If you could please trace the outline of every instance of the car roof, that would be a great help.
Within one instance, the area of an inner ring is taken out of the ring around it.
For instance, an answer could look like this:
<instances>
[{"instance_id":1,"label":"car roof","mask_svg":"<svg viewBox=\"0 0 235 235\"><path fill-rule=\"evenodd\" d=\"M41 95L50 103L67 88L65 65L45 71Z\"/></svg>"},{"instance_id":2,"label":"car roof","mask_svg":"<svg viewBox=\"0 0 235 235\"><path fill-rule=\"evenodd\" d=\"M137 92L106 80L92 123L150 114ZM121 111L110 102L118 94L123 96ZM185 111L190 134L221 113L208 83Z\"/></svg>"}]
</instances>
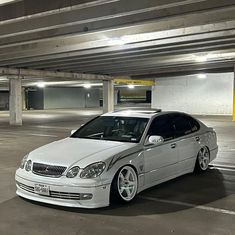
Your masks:
<instances>
[{"instance_id":1,"label":"car roof","mask_svg":"<svg viewBox=\"0 0 235 235\"><path fill-rule=\"evenodd\" d=\"M186 113L177 111L164 111L164 112L160 109L128 109L126 110L122 110L106 113L101 116L112 116L129 117L134 117L145 118L149 118L149 119L155 116L159 116L165 114L183 114L192 117L192 116Z\"/></svg>"},{"instance_id":2,"label":"car roof","mask_svg":"<svg viewBox=\"0 0 235 235\"><path fill-rule=\"evenodd\" d=\"M107 113L106 113L101 116L112 116L129 117L135 117L146 118L150 118L156 115L157 114L161 113L161 110L159 109L125 109L127 110L123 110Z\"/></svg>"}]
</instances>

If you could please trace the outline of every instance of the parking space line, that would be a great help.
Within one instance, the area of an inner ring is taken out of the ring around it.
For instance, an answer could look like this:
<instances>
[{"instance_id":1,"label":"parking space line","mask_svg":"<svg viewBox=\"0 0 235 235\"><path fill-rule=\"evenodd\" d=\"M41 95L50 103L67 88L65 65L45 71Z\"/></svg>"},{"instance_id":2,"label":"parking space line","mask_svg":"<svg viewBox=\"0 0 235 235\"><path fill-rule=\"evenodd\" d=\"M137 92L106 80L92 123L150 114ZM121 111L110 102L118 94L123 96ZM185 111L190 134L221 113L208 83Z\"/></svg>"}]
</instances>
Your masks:
<instances>
[{"instance_id":1,"label":"parking space line","mask_svg":"<svg viewBox=\"0 0 235 235\"><path fill-rule=\"evenodd\" d=\"M79 129L77 128L81 126L82 125L78 125L78 126L74 128L68 127L53 126L31 126L35 128L50 129L65 130Z\"/></svg>"},{"instance_id":2,"label":"parking space line","mask_svg":"<svg viewBox=\"0 0 235 235\"><path fill-rule=\"evenodd\" d=\"M166 203L171 204L178 205L182 206L195 208L197 209L209 211L214 212L225 214L231 215L235 216L235 211L232 211L224 209L216 208L207 206L203 206L189 203L177 201L171 200L162 199L156 198L145 196L140 196L140 198L151 201Z\"/></svg>"},{"instance_id":3,"label":"parking space line","mask_svg":"<svg viewBox=\"0 0 235 235\"><path fill-rule=\"evenodd\" d=\"M216 167L213 169L217 169L223 171L235 172L235 169L232 169L220 167Z\"/></svg>"},{"instance_id":4,"label":"parking space line","mask_svg":"<svg viewBox=\"0 0 235 235\"><path fill-rule=\"evenodd\" d=\"M39 134L26 134L29 135L33 136L46 137L59 137L55 135Z\"/></svg>"},{"instance_id":5,"label":"parking space line","mask_svg":"<svg viewBox=\"0 0 235 235\"><path fill-rule=\"evenodd\" d=\"M234 172L235 170L235 166L229 166L225 165L213 164L214 165L210 166L210 169L216 169L224 171L229 171Z\"/></svg>"}]
</instances>

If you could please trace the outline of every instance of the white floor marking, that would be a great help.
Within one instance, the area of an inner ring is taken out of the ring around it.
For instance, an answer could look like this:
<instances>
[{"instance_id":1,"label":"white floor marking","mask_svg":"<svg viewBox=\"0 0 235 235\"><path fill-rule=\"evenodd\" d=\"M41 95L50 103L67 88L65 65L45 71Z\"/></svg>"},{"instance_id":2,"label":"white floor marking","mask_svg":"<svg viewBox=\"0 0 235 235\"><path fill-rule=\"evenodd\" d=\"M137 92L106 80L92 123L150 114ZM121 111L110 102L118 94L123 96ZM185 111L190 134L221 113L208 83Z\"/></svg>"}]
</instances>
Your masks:
<instances>
[{"instance_id":1,"label":"white floor marking","mask_svg":"<svg viewBox=\"0 0 235 235\"><path fill-rule=\"evenodd\" d=\"M225 171L235 172L235 169L227 168L220 167L216 167L216 169L220 170Z\"/></svg>"},{"instance_id":2,"label":"white floor marking","mask_svg":"<svg viewBox=\"0 0 235 235\"><path fill-rule=\"evenodd\" d=\"M220 165L222 166L218 165L213 165L215 166L210 167L210 169L216 169L220 170L225 171L235 172L235 168L234 168L230 166L226 166Z\"/></svg>"},{"instance_id":3,"label":"white floor marking","mask_svg":"<svg viewBox=\"0 0 235 235\"><path fill-rule=\"evenodd\" d=\"M211 207L198 205L184 202L176 201L172 200L168 200L156 198L144 196L139 196L142 198L148 200L157 202L161 202L171 204L179 205L187 207L190 207L203 210L215 212L225 214L231 215L235 216L235 211L225 210L227 209L222 209Z\"/></svg>"},{"instance_id":4,"label":"white floor marking","mask_svg":"<svg viewBox=\"0 0 235 235\"><path fill-rule=\"evenodd\" d=\"M78 126L74 128L68 127L53 126L34 126L32 127L47 129L57 129L66 130L79 129L77 128L81 126L79 124Z\"/></svg>"},{"instance_id":5,"label":"white floor marking","mask_svg":"<svg viewBox=\"0 0 235 235\"><path fill-rule=\"evenodd\" d=\"M39 134L26 134L29 135L34 136L47 137L59 137L55 135Z\"/></svg>"}]
</instances>

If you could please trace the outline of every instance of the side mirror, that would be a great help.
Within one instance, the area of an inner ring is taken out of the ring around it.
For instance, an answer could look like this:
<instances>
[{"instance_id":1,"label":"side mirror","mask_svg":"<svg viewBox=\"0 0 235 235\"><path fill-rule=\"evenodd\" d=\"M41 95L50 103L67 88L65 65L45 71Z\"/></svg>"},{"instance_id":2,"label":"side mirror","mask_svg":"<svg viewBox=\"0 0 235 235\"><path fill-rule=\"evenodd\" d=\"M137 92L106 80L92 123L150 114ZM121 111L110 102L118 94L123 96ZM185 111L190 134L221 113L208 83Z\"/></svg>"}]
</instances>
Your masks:
<instances>
[{"instance_id":1,"label":"side mirror","mask_svg":"<svg viewBox=\"0 0 235 235\"><path fill-rule=\"evenodd\" d=\"M72 130L71 133L72 136L76 131L77 130Z\"/></svg>"},{"instance_id":2,"label":"side mirror","mask_svg":"<svg viewBox=\"0 0 235 235\"><path fill-rule=\"evenodd\" d=\"M164 142L164 140L162 136L150 136L148 139L148 143L156 145L160 144Z\"/></svg>"}]
</instances>

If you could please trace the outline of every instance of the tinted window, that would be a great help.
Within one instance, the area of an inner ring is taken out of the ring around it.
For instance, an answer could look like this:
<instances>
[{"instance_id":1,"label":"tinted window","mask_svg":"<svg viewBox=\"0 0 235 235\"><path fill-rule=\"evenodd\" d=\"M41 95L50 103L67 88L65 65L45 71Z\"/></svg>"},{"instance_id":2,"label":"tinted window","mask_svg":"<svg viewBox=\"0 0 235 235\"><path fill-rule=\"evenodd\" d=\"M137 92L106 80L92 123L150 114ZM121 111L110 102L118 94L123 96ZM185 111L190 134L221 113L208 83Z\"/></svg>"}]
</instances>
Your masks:
<instances>
[{"instance_id":1,"label":"tinted window","mask_svg":"<svg viewBox=\"0 0 235 235\"><path fill-rule=\"evenodd\" d=\"M176 138L179 137L186 135L187 135L198 130L199 129L199 125L195 120L190 117L183 114L170 114L170 115L172 119L173 126L175 130L175 136Z\"/></svg>"},{"instance_id":2,"label":"tinted window","mask_svg":"<svg viewBox=\"0 0 235 235\"><path fill-rule=\"evenodd\" d=\"M135 143L139 142L145 129L149 119L145 118L125 117L106 116L102 116L93 120L85 125L77 131L70 137L75 138L97 139L104 140L119 141L126 142L135 142Z\"/></svg>"},{"instance_id":3,"label":"tinted window","mask_svg":"<svg viewBox=\"0 0 235 235\"><path fill-rule=\"evenodd\" d=\"M192 132L195 132L199 130L200 129L200 125L194 118L190 117L189 118L188 116L191 127Z\"/></svg>"},{"instance_id":4,"label":"tinted window","mask_svg":"<svg viewBox=\"0 0 235 235\"><path fill-rule=\"evenodd\" d=\"M162 136L164 139L165 140L169 140L174 138L174 133L172 125L170 120L168 116L169 115L163 115L158 117L157 117L153 120L149 129L148 134L149 136L154 135Z\"/></svg>"}]
</instances>

